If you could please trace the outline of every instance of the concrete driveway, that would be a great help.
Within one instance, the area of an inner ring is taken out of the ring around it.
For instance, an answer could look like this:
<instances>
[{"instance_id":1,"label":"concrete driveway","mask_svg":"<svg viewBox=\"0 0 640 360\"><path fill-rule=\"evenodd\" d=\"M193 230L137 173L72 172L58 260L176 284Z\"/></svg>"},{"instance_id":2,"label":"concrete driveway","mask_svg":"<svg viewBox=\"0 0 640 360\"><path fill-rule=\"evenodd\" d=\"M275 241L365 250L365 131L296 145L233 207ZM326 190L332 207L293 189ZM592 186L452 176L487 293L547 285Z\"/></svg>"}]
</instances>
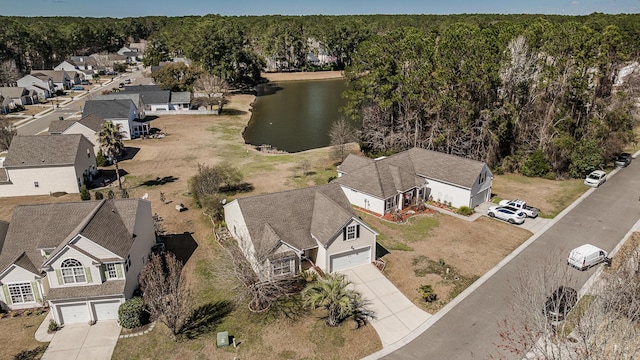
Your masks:
<instances>
[{"instance_id":1,"label":"concrete driveway","mask_svg":"<svg viewBox=\"0 0 640 360\"><path fill-rule=\"evenodd\" d=\"M85 323L67 325L63 328L55 333L42 359L43 360L110 360L119 336L121 328L116 320L98 321L95 325L91 326Z\"/></svg>"},{"instance_id":2,"label":"concrete driveway","mask_svg":"<svg viewBox=\"0 0 640 360\"><path fill-rule=\"evenodd\" d=\"M552 219L543 218L539 216L535 218L526 218L524 223L519 225L513 225L528 230L534 234L535 234L542 230L546 225L552 221ZM478 214L487 215L489 208L497 204L490 202L484 202L475 209ZM497 221L503 221L501 220L494 220Z\"/></svg>"},{"instance_id":3,"label":"concrete driveway","mask_svg":"<svg viewBox=\"0 0 640 360\"><path fill-rule=\"evenodd\" d=\"M373 264L367 264L342 271L352 283L355 289L363 295L364 299L369 301L368 308L374 312L374 318L369 320L382 340L382 346L386 347L398 341L416 329L432 315L417 307L396 288Z\"/></svg>"}]
</instances>

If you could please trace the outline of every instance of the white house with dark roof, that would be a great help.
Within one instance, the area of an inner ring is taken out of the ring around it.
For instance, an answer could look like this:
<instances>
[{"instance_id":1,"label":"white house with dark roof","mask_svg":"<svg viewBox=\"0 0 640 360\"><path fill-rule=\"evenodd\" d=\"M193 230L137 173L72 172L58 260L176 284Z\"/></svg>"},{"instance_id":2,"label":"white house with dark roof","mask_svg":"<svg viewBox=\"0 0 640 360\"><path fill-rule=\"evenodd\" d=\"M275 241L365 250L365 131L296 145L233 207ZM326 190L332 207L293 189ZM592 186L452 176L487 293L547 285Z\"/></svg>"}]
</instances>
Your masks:
<instances>
[{"instance_id":1,"label":"white house with dark roof","mask_svg":"<svg viewBox=\"0 0 640 360\"><path fill-rule=\"evenodd\" d=\"M56 91L54 81L51 77L44 74L39 74L33 73L24 76L17 80L17 86L22 87L35 91L38 95L40 99L44 99L52 97Z\"/></svg>"},{"instance_id":2,"label":"white house with dark roof","mask_svg":"<svg viewBox=\"0 0 640 360\"><path fill-rule=\"evenodd\" d=\"M493 174L485 163L461 157L419 148L412 149L387 157L372 159L350 154L338 168L338 177L334 182L340 185L351 204L381 215L406 208L428 199L435 201L451 203L454 207L467 206L473 208L490 199Z\"/></svg>"},{"instance_id":3,"label":"white house with dark roof","mask_svg":"<svg viewBox=\"0 0 640 360\"><path fill-rule=\"evenodd\" d=\"M55 192L78 193L86 180L90 180L97 172L95 156L92 144L85 136L78 134L70 135L46 136L18 136L14 137L0 169L0 197L43 195L48 195Z\"/></svg>"},{"instance_id":4,"label":"white house with dark roof","mask_svg":"<svg viewBox=\"0 0 640 360\"><path fill-rule=\"evenodd\" d=\"M61 90L61 91L69 89L75 84L73 83L79 83L79 79L77 82L75 78L79 75L74 72L72 77L67 71L63 70L32 70L31 75L40 78L51 78L53 81L55 87L55 91Z\"/></svg>"},{"instance_id":5,"label":"white house with dark roof","mask_svg":"<svg viewBox=\"0 0 640 360\"><path fill-rule=\"evenodd\" d=\"M94 114L90 114L78 120L60 120L51 122L48 131L49 135L70 134L80 134L86 137L93 145L94 154L98 154L101 146L99 140L99 132L101 131L102 127L106 120Z\"/></svg>"},{"instance_id":6,"label":"white house with dark roof","mask_svg":"<svg viewBox=\"0 0 640 360\"><path fill-rule=\"evenodd\" d=\"M378 234L361 220L356 214L338 184L325 185L236 199L224 206L225 221L231 234L237 241L244 254L258 272L266 277L293 274L312 267L316 267L324 272L333 272L373 262L376 258L376 238Z\"/></svg>"},{"instance_id":7,"label":"white house with dark roof","mask_svg":"<svg viewBox=\"0 0 640 360\"><path fill-rule=\"evenodd\" d=\"M0 257L0 299L4 308L19 309L43 306L46 301L50 307L54 319L59 325L118 319L118 307L133 294L138 284L137 278L147 260L151 248L155 242L151 205L148 201L139 199L118 199L109 200L17 206L4 234L0 223L0 238L4 243Z\"/></svg>"},{"instance_id":8,"label":"white house with dark roof","mask_svg":"<svg viewBox=\"0 0 640 360\"><path fill-rule=\"evenodd\" d=\"M82 114L83 118L93 114L107 121L111 121L115 124L120 124L124 139L127 140L149 134L149 122L144 120L144 111L141 115L140 111L131 99L110 99L108 100L89 100L85 102Z\"/></svg>"},{"instance_id":9,"label":"white house with dark roof","mask_svg":"<svg viewBox=\"0 0 640 360\"><path fill-rule=\"evenodd\" d=\"M37 104L39 101L37 92L34 90L30 90L24 87L0 87L0 95L5 99L10 99L13 104L22 106L29 105Z\"/></svg>"}]
</instances>

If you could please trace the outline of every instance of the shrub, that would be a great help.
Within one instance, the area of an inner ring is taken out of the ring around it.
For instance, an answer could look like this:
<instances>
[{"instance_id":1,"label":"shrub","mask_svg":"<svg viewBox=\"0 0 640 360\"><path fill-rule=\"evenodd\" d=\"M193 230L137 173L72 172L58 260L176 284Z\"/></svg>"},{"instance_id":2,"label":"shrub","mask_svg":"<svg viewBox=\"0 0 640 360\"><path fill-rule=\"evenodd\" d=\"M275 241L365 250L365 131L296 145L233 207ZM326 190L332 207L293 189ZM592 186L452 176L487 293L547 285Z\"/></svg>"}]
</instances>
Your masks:
<instances>
[{"instance_id":1,"label":"shrub","mask_svg":"<svg viewBox=\"0 0 640 360\"><path fill-rule=\"evenodd\" d=\"M433 302L437 300L437 295L435 294L433 289L431 285L422 285L417 289L425 301L429 302Z\"/></svg>"},{"instance_id":2,"label":"shrub","mask_svg":"<svg viewBox=\"0 0 640 360\"><path fill-rule=\"evenodd\" d=\"M109 164L108 160L107 159L104 155L102 151L102 149L100 149L97 154L96 157L96 162L97 166L102 167L108 166Z\"/></svg>"},{"instance_id":3,"label":"shrub","mask_svg":"<svg viewBox=\"0 0 640 360\"><path fill-rule=\"evenodd\" d=\"M95 200L102 200L104 197L103 193L100 191L96 191L94 194Z\"/></svg>"},{"instance_id":4,"label":"shrub","mask_svg":"<svg viewBox=\"0 0 640 360\"><path fill-rule=\"evenodd\" d=\"M142 326L146 320L146 313L144 310L144 305L142 297L133 297L120 306L118 311L119 321L121 326L125 328L130 329Z\"/></svg>"},{"instance_id":5,"label":"shrub","mask_svg":"<svg viewBox=\"0 0 640 360\"><path fill-rule=\"evenodd\" d=\"M547 174L553 170L551 166L546 159L544 153L540 148L531 154L524 163L521 168L521 172L524 176L533 177L541 177Z\"/></svg>"},{"instance_id":6,"label":"shrub","mask_svg":"<svg viewBox=\"0 0 640 360\"><path fill-rule=\"evenodd\" d=\"M54 332L58 330L59 328L58 324L52 319L51 318L48 327L48 331L50 332Z\"/></svg>"},{"instance_id":7,"label":"shrub","mask_svg":"<svg viewBox=\"0 0 640 360\"><path fill-rule=\"evenodd\" d=\"M462 206L456 210L456 213L464 216L468 216L474 213L474 210L471 208L466 206Z\"/></svg>"},{"instance_id":8,"label":"shrub","mask_svg":"<svg viewBox=\"0 0 640 360\"><path fill-rule=\"evenodd\" d=\"M86 186L86 185L81 186L80 195L81 200L85 201L91 199L91 195Z\"/></svg>"},{"instance_id":9,"label":"shrub","mask_svg":"<svg viewBox=\"0 0 640 360\"><path fill-rule=\"evenodd\" d=\"M14 356L14 360L24 360L39 359L43 355L47 348L47 345L42 345L30 350L26 350L22 351Z\"/></svg>"},{"instance_id":10,"label":"shrub","mask_svg":"<svg viewBox=\"0 0 640 360\"><path fill-rule=\"evenodd\" d=\"M107 193L107 198L109 199L113 199L115 198L115 194L113 190L109 190Z\"/></svg>"}]
</instances>

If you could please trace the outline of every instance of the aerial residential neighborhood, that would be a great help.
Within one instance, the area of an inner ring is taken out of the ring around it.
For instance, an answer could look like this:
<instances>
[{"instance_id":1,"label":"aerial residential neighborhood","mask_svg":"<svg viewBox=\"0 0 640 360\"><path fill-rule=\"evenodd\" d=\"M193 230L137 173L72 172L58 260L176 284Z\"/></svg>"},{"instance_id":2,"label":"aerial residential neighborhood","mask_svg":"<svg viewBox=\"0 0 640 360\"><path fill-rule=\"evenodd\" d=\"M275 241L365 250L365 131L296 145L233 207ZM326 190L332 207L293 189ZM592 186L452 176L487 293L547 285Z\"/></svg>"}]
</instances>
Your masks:
<instances>
[{"instance_id":1,"label":"aerial residential neighborhood","mask_svg":"<svg viewBox=\"0 0 640 360\"><path fill-rule=\"evenodd\" d=\"M537 9L499 9L487 1L482 9L413 3L403 10L375 0L364 11L345 1L335 15L320 3L299 5L300 15L277 5L254 16L247 4L228 4L239 12L186 2L182 7L200 15L182 15L162 0L123 12L106 6L98 15L84 3L44 2L47 13L17 3L1 20L0 71L0 329L8 338L0 349L1 359L546 359L630 359L639 351L637 315L640 211L637 192L640 116L640 48L636 40L637 11L620 3L593 6L576 2L563 10L538 3Z\"/></svg>"}]
</instances>

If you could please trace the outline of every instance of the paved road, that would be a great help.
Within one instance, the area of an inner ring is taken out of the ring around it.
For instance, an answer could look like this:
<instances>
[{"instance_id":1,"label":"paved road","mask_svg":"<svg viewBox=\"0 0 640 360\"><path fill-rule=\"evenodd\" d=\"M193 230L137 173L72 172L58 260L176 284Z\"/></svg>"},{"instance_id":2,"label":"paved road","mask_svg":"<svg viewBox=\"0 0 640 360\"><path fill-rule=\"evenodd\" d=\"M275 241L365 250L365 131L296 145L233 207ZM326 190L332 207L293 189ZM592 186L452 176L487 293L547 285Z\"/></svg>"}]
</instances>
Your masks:
<instances>
[{"instance_id":1,"label":"paved road","mask_svg":"<svg viewBox=\"0 0 640 360\"><path fill-rule=\"evenodd\" d=\"M519 270L542 265L541 259L549 258L556 259L559 266L566 270L566 257L570 249L585 243L591 243L610 252L640 218L640 159L637 159L628 167L620 171L539 237L534 242L466 298L410 343L383 358L386 359L487 359L491 355L497 356L496 344L500 344L497 321L507 313L511 296L509 281L513 282L517 277ZM596 269L594 268L584 272L569 269L571 278L567 284L579 289ZM512 359L523 359L521 355L513 355Z\"/></svg>"},{"instance_id":2,"label":"paved road","mask_svg":"<svg viewBox=\"0 0 640 360\"><path fill-rule=\"evenodd\" d=\"M105 90L115 87L126 78L129 78L133 84L148 83L151 79L143 78L141 71L129 73L124 73L115 78L111 83L101 87L93 87L90 91L89 95L83 96L63 105L59 104L55 111L26 123L17 128L19 135L35 135L46 131L52 121L57 121L61 116L65 119L80 118L82 109L86 100L90 99L92 94L100 93ZM46 105L42 111L47 109Z\"/></svg>"}]
</instances>

